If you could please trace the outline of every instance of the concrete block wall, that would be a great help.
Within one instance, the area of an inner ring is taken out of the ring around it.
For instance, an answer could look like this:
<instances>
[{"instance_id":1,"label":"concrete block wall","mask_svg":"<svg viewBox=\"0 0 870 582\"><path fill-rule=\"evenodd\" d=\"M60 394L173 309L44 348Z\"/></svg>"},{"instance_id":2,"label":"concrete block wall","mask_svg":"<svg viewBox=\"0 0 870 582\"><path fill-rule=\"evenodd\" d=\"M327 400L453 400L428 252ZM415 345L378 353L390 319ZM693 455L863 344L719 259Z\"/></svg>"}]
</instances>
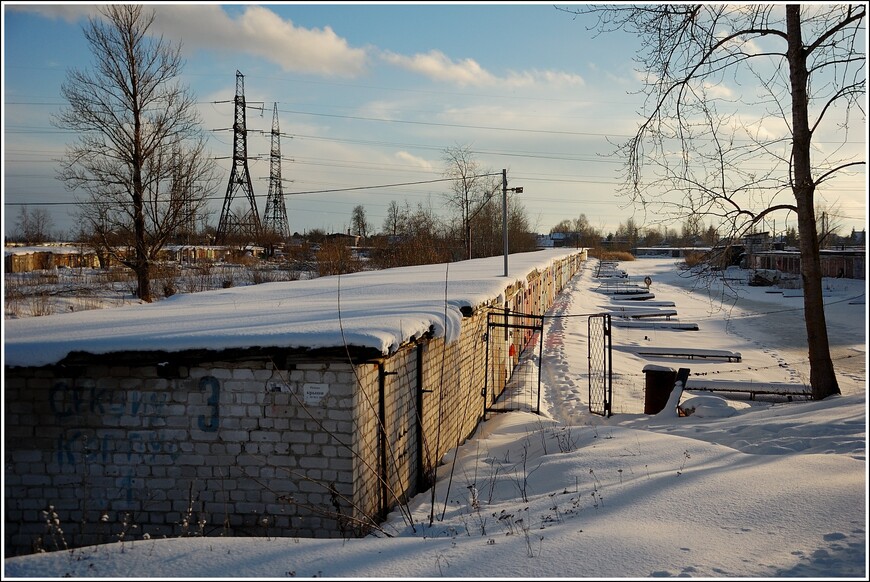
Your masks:
<instances>
[{"instance_id":1,"label":"concrete block wall","mask_svg":"<svg viewBox=\"0 0 870 582\"><path fill-rule=\"evenodd\" d=\"M486 370L486 309L479 309L470 317L464 318L461 335L457 341L446 344L442 338L437 338L428 343L424 363L423 383L425 391L423 400L424 471L431 473L448 451L461 444L472 434L483 414L484 406L481 390L484 385Z\"/></svg>"},{"instance_id":2,"label":"concrete block wall","mask_svg":"<svg viewBox=\"0 0 870 582\"><path fill-rule=\"evenodd\" d=\"M113 357L94 357L78 367L5 368L5 555L31 553L36 547L59 549L61 541L47 525L42 511L54 507L70 547L132 538L189 535L265 535L315 537L353 536L366 532L391 510L424 488L446 453L470 437L484 414L482 389L486 381L487 315L490 308L530 309L529 313L544 313L586 257L575 255L507 290L504 303L482 306L463 320L460 338L447 344L443 338L420 338L380 361L351 364L341 357L308 359L296 354L279 367L268 355L222 356L220 362L201 357L181 364L136 357L128 365ZM489 404L506 381L489 392Z\"/></svg>"},{"instance_id":3,"label":"concrete block wall","mask_svg":"<svg viewBox=\"0 0 870 582\"><path fill-rule=\"evenodd\" d=\"M416 372L418 358L425 358L425 352L412 345L403 349L388 359L383 368L385 388L385 431L384 464L389 493L386 498L386 509L390 509L394 504L405 502L417 489L417 477L418 457L417 444L419 437L418 425L417 398L420 387Z\"/></svg>"},{"instance_id":4,"label":"concrete block wall","mask_svg":"<svg viewBox=\"0 0 870 582\"><path fill-rule=\"evenodd\" d=\"M357 512L356 519L360 526L378 524L389 510L405 501L405 496L414 490L416 484L413 473L416 461L414 430L417 426L415 407L417 384L415 377L416 350L411 346L406 346L386 361L357 366L360 382L355 397L356 430L354 444L355 469L353 497ZM380 387L383 378L383 401Z\"/></svg>"},{"instance_id":5,"label":"concrete block wall","mask_svg":"<svg viewBox=\"0 0 870 582\"><path fill-rule=\"evenodd\" d=\"M56 369L6 369L4 426L6 431L5 502L5 555L28 553L37 548L57 549L42 512L54 506L69 546L115 541L122 535L160 537L202 533L295 535L307 537L337 536L353 520L324 516L324 506L343 516L354 517L355 464L351 448L356 432L354 416L356 379L352 365L337 362L300 364L279 371L269 360L230 362L205 362L193 367L179 367L169 376L157 366L87 365L69 376Z\"/></svg>"},{"instance_id":6,"label":"concrete block wall","mask_svg":"<svg viewBox=\"0 0 870 582\"><path fill-rule=\"evenodd\" d=\"M463 442L473 433L483 414L483 399L479 391L484 383L486 314L485 308L464 320L458 341L446 343L443 338L426 339L405 346L385 360L381 369L367 364L365 369L375 371L358 391L357 410L359 430L356 451L358 462L354 497L365 516L384 515L423 489L446 453ZM384 373L384 422L380 421L379 376ZM382 425L386 439L382 449L378 438Z\"/></svg>"}]
</instances>

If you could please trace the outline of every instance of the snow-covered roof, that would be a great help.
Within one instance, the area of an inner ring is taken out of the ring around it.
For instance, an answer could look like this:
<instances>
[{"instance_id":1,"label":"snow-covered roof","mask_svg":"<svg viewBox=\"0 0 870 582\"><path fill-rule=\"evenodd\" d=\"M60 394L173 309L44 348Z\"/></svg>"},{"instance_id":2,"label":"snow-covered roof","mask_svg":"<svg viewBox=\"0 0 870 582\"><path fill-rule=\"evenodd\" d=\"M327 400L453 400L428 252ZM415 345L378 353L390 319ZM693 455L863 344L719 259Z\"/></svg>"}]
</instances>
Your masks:
<instances>
[{"instance_id":1,"label":"snow-covered roof","mask_svg":"<svg viewBox=\"0 0 870 582\"><path fill-rule=\"evenodd\" d=\"M576 249L555 249L509 255L509 277L504 277L504 260L502 256L443 264L406 267L296 281L272 283L174 296L151 304L6 320L4 332L4 365L9 366L38 366L56 364L73 352L103 354L133 351L219 350L258 347L315 349L348 346L374 348L386 356L403 343L430 331L453 342L461 331L462 307L475 308L503 297L506 288L536 269L546 268L555 260L577 253Z\"/></svg>"},{"instance_id":2,"label":"snow-covered roof","mask_svg":"<svg viewBox=\"0 0 870 582\"><path fill-rule=\"evenodd\" d=\"M86 245L46 245L24 246L17 247L15 246L8 246L4 247L4 255L23 255L41 253L66 254L79 254L83 252L93 252L92 248Z\"/></svg>"}]
</instances>

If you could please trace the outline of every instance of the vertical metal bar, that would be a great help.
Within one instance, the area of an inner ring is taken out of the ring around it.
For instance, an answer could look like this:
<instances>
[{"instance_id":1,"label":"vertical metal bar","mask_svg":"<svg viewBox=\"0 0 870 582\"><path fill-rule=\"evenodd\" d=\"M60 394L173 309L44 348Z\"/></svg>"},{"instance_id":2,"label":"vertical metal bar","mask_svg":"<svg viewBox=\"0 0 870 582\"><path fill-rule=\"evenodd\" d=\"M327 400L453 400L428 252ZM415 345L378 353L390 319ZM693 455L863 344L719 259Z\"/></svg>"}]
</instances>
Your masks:
<instances>
[{"instance_id":1,"label":"vertical metal bar","mask_svg":"<svg viewBox=\"0 0 870 582\"><path fill-rule=\"evenodd\" d=\"M592 351L593 347L592 326L592 318L595 316L589 316L587 319L587 354L588 400L589 411L592 412L592 385L593 381L592 366Z\"/></svg>"},{"instance_id":2,"label":"vertical metal bar","mask_svg":"<svg viewBox=\"0 0 870 582\"><path fill-rule=\"evenodd\" d=\"M492 345L491 342L491 335L492 331L491 324L491 319L492 313L488 313L487 316L486 347L485 366L485 377L484 386L482 391L483 403L483 420L486 420L487 401L488 386L490 373L489 364L489 353Z\"/></svg>"},{"instance_id":3,"label":"vertical metal bar","mask_svg":"<svg viewBox=\"0 0 870 582\"><path fill-rule=\"evenodd\" d=\"M416 467L417 490L422 491L427 485L425 482L424 459L423 434L423 396L424 392L423 383L423 343L418 343L416 347L417 360L416 365L416 429L415 433L417 462Z\"/></svg>"},{"instance_id":4,"label":"vertical metal bar","mask_svg":"<svg viewBox=\"0 0 870 582\"><path fill-rule=\"evenodd\" d=\"M385 401L386 397L385 382L386 376L384 362L378 363L379 381L379 393L378 412L379 418L378 441L378 465L380 476L380 513L381 517L385 518L389 511L388 502L388 481L386 453L386 405Z\"/></svg>"},{"instance_id":5,"label":"vertical metal bar","mask_svg":"<svg viewBox=\"0 0 870 582\"><path fill-rule=\"evenodd\" d=\"M540 414L541 394L541 372L543 364L543 340L544 320L544 316L539 316L539 347L538 370L538 388L536 414Z\"/></svg>"},{"instance_id":6,"label":"vertical metal bar","mask_svg":"<svg viewBox=\"0 0 870 582\"><path fill-rule=\"evenodd\" d=\"M607 358L606 356L607 379L605 413L607 417L612 416L612 339L611 314L605 314L605 333L607 344Z\"/></svg>"}]
</instances>

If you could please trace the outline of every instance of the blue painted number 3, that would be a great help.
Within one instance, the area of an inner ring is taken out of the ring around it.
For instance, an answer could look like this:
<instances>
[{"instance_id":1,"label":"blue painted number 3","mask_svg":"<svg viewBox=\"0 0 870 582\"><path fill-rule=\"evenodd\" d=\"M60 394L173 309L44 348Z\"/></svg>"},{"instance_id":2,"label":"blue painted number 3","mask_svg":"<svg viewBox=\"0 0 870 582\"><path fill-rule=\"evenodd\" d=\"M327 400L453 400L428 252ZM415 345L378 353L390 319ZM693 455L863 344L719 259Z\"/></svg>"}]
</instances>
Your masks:
<instances>
[{"instance_id":1,"label":"blue painted number 3","mask_svg":"<svg viewBox=\"0 0 870 582\"><path fill-rule=\"evenodd\" d=\"M212 376L205 376L199 380L199 388L204 391L211 390L211 394L207 401L207 405L211 407L211 416L207 419L205 415L199 415L198 420L198 425L201 430L207 432L216 432L219 425L220 385L218 380Z\"/></svg>"}]
</instances>

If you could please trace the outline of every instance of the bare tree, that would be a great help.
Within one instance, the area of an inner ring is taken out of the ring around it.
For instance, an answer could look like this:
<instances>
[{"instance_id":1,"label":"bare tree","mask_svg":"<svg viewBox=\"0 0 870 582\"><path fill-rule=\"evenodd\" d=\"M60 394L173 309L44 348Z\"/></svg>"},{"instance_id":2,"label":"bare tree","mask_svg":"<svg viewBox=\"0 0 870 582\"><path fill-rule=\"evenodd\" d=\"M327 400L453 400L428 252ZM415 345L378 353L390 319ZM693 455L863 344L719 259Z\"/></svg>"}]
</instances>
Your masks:
<instances>
[{"instance_id":1,"label":"bare tree","mask_svg":"<svg viewBox=\"0 0 870 582\"><path fill-rule=\"evenodd\" d=\"M654 246L662 244L665 241L664 236L657 228L651 227L645 227L643 233L643 242L644 246Z\"/></svg>"},{"instance_id":2,"label":"bare tree","mask_svg":"<svg viewBox=\"0 0 870 582\"><path fill-rule=\"evenodd\" d=\"M385 223L386 237L380 237L374 244L375 248L372 258L374 264L379 268L388 268L402 266L441 263L451 260L449 246L441 232L442 228L434 211L419 202L415 211L405 202L404 208L400 208L394 201L389 207L388 216L389 225Z\"/></svg>"},{"instance_id":3,"label":"bare tree","mask_svg":"<svg viewBox=\"0 0 870 582\"><path fill-rule=\"evenodd\" d=\"M493 181L486 179L491 172L482 172L469 146L457 146L446 148L443 154L443 161L445 165L445 176L451 179L451 192L446 196L448 204L456 210L461 224L463 245L468 259L472 258L472 219L483 207L493 194Z\"/></svg>"},{"instance_id":4,"label":"bare tree","mask_svg":"<svg viewBox=\"0 0 870 582\"><path fill-rule=\"evenodd\" d=\"M390 202L387 211L387 215L384 221L382 229L383 234L391 236L396 236L400 230L401 222L401 211L397 202L394 200Z\"/></svg>"},{"instance_id":5,"label":"bare tree","mask_svg":"<svg viewBox=\"0 0 870 582\"><path fill-rule=\"evenodd\" d=\"M564 219L550 229L550 234L558 233L565 234L569 234L574 232L574 222L570 219Z\"/></svg>"},{"instance_id":6,"label":"bare tree","mask_svg":"<svg viewBox=\"0 0 870 582\"><path fill-rule=\"evenodd\" d=\"M849 127L856 115L866 121L863 103L866 87L864 40L866 4L759 4L706 4L588 5L561 11L597 16L596 28L603 32L622 30L638 38L640 70L645 79L646 113L635 135L616 150L627 162L625 192L635 204L677 219L696 213L711 216L721 227L723 240L736 241L762 220L782 212L795 212L798 225L811 384L814 400L840 393L831 358L822 298L822 275L814 201L831 181L864 165L863 150L849 145Z\"/></svg>"},{"instance_id":7,"label":"bare tree","mask_svg":"<svg viewBox=\"0 0 870 582\"><path fill-rule=\"evenodd\" d=\"M595 247L599 245L601 236L600 232L591 226L585 214L581 213L576 219L564 219L561 221L550 230L550 234L557 233L561 233L567 237L571 245L578 248L585 247Z\"/></svg>"},{"instance_id":8,"label":"bare tree","mask_svg":"<svg viewBox=\"0 0 870 582\"><path fill-rule=\"evenodd\" d=\"M640 234L640 227L635 221L633 217L629 217L625 223L620 223L616 231L616 238L620 245L625 247L625 250L630 250L638 245L637 244Z\"/></svg>"},{"instance_id":9,"label":"bare tree","mask_svg":"<svg viewBox=\"0 0 870 582\"><path fill-rule=\"evenodd\" d=\"M682 244L685 246L694 246L697 241L701 238L702 233L704 230L704 223L702 217L697 214L692 214L685 217L681 227L681 232Z\"/></svg>"},{"instance_id":10,"label":"bare tree","mask_svg":"<svg viewBox=\"0 0 870 582\"><path fill-rule=\"evenodd\" d=\"M701 236L701 239L704 245L712 247L719 242L719 234L717 229L713 225L709 225Z\"/></svg>"},{"instance_id":11,"label":"bare tree","mask_svg":"<svg viewBox=\"0 0 870 582\"><path fill-rule=\"evenodd\" d=\"M317 260L318 272L320 276L337 275L351 273L360 270L359 261L353 257L351 250L343 240L339 237L328 239L322 244L316 256Z\"/></svg>"},{"instance_id":12,"label":"bare tree","mask_svg":"<svg viewBox=\"0 0 870 582\"><path fill-rule=\"evenodd\" d=\"M464 258L477 258L493 256L502 253L503 239L501 227L502 221L502 214L501 195L497 201L492 198L485 198L469 217L467 230L463 223L454 223L454 240L466 240L461 233L469 233L468 241ZM469 245L471 249L471 254L467 254ZM455 229L458 224L462 229Z\"/></svg>"},{"instance_id":13,"label":"bare tree","mask_svg":"<svg viewBox=\"0 0 870 582\"><path fill-rule=\"evenodd\" d=\"M23 205L20 209L17 224L17 237L23 242L27 244L42 243L47 242L51 237L51 229L53 222L49 213L44 208L38 208L31 211L27 205Z\"/></svg>"},{"instance_id":14,"label":"bare tree","mask_svg":"<svg viewBox=\"0 0 870 582\"><path fill-rule=\"evenodd\" d=\"M354 207L352 214L352 230L355 234L364 239L368 236L368 230L369 228L364 207L361 204Z\"/></svg>"},{"instance_id":15,"label":"bare tree","mask_svg":"<svg viewBox=\"0 0 870 582\"><path fill-rule=\"evenodd\" d=\"M815 208L816 224L818 235L820 248L830 248L835 242L838 236L838 232L843 229L843 224L841 210L838 205L830 206L821 204L817 204Z\"/></svg>"},{"instance_id":16,"label":"bare tree","mask_svg":"<svg viewBox=\"0 0 870 582\"><path fill-rule=\"evenodd\" d=\"M508 215L507 226L509 241L508 253L514 253L529 252L537 250L537 239L536 226L538 225L533 226L529 219L528 215L524 206L519 199L520 194L512 193L508 195ZM502 243L502 253L503 251L503 241Z\"/></svg>"},{"instance_id":17,"label":"bare tree","mask_svg":"<svg viewBox=\"0 0 870 582\"><path fill-rule=\"evenodd\" d=\"M89 20L83 31L95 61L93 70L71 70L61 89L68 104L52 121L58 127L73 131L79 136L76 144L68 146L59 176L71 190L82 189L87 195L77 201L81 220L90 227L114 257L136 273L139 298L151 302L152 296L149 270L170 236L194 223L216 178L213 161L206 151L194 96L177 82L182 66L179 48L149 35L155 12L146 13L140 5L107 5L100 9L101 16Z\"/></svg>"},{"instance_id":18,"label":"bare tree","mask_svg":"<svg viewBox=\"0 0 870 582\"><path fill-rule=\"evenodd\" d=\"M602 237L600 230L592 226L585 215L581 213L574 221L574 230L577 234L577 247L594 248L600 246L600 241Z\"/></svg>"}]
</instances>

